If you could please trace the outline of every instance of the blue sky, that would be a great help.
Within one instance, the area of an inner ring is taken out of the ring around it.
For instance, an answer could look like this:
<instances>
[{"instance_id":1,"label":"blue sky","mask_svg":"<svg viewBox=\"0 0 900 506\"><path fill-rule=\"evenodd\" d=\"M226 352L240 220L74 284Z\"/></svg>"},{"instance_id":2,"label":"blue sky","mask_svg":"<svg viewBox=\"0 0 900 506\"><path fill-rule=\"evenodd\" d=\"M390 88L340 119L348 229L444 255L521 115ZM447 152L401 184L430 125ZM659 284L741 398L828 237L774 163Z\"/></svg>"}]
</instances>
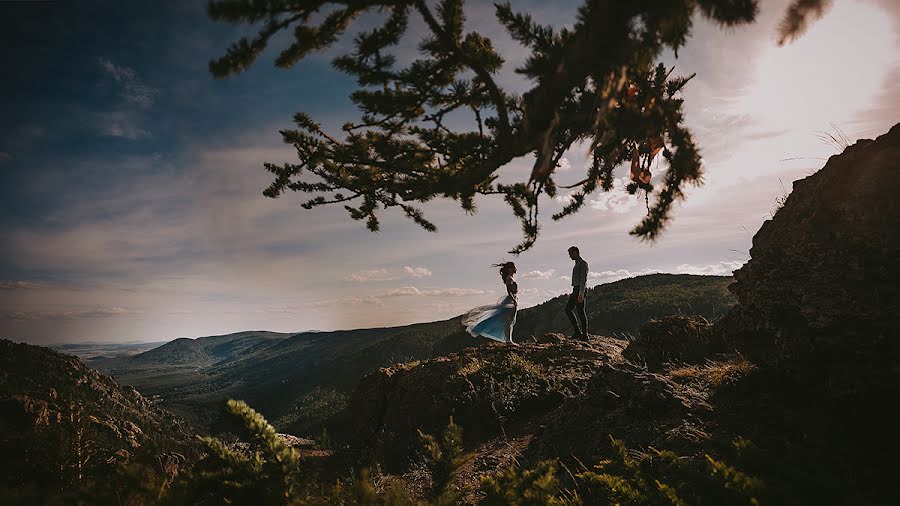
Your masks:
<instances>
[{"instance_id":1,"label":"blue sky","mask_svg":"<svg viewBox=\"0 0 900 506\"><path fill-rule=\"evenodd\" d=\"M338 208L300 209L300 194L270 200L260 194L270 180L261 163L293 161L294 155L277 134L301 110L330 128L357 117L349 98L353 81L331 69L329 61L349 40L288 70L275 69L271 62L286 38L277 39L251 70L228 80L214 80L206 64L251 27L214 23L206 17L203 2L48 2L0 2L0 50L4 69L0 87L0 169L4 178L0 201L0 337L38 343L89 340L154 340L256 329L285 331L393 325L445 318L499 298L502 287L490 264L508 258L505 252L521 238L518 223L499 199L481 198L477 215L467 216L451 202L436 202L424 208L440 232L429 234L394 213L385 213L380 234L370 234ZM890 0L841 0L800 40L786 47L775 46L775 27L786 1L763 1L758 24L726 31L697 19L693 37L678 59L664 57L679 73L699 73L685 92L687 117L704 155L706 179L676 211L674 223L656 244L640 243L626 233L642 216L643 202L620 191L592 196L588 209L560 223L546 220L537 247L516 259L525 306L567 291L568 245L579 244L591 268L591 284L649 272L729 273L747 259L752 236L793 181L818 170L837 149L819 140L816 133L836 125L852 139L875 137L900 118L900 7ZM511 71L527 55L498 28L488 2L469 2L468 28L491 36L509 61L498 79L513 92L529 86ZM515 3L548 24L571 25L576 1ZM573 149L558 179L562 184L579 180L585 162L584 149ZM411 57L423 27L414 23L398 52L400 60ZM503 177L520 180L529 170L529 160L522 158L501 169Z\"/></svg>"}]
</instances>

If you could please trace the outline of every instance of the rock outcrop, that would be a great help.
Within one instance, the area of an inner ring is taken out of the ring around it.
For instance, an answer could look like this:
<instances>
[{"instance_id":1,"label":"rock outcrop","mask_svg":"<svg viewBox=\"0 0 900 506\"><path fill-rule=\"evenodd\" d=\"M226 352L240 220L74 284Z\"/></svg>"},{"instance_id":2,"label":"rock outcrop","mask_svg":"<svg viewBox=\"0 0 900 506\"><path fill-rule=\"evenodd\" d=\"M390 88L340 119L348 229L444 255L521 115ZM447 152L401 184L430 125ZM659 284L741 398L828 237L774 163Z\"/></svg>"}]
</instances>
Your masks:
<instances>
[{"instance_id":1,"label":"rock outcrop","mask_svg":"<svg viewBox=\"0 0 900 506\"><path fill-rule=\"evenodd\" d=\"M849 393L884 383L896 384L900 376L900 177L900 124L875 140L861 140L834 157L817 173L794 182L792 193L771 220L766 221L754 237L749 262L734 274L736 281L729 289L738 297L738 306L717 326L739 348L755 360L814 382L826 382Z\"/></svg>"},{"instance_id":2,"label":"rock outcrop","mask_svg":"<svg viewBox=\"0 0 900 506\"><path fill-rule=\"evenodd\" d=\"M422 362L403 364L381 369L364 377L349 403L348 409L332 427L337 437L364 451L378 461L395 470L405 467L416 453L418 445L417 429L435 435L446 427L451 416L464 430L467 443L479 443L521 431L523 425L552 411L568 399L578 397L598 370L608 364L622 362L621 351L627 342L614 339L596 338L590 343L576 342L557 336L556 343L523 344L513 347L498 344L475 348Z\"/></svg>"},{"instance_id":3,"label":"rock outcrop","mask_svg":"<svg viewBox=\"0 0 900 506\"><path fill-rule=\"evenodd\" d=\"M609 433L639 447L662 444L682 447L698 436L702 416L710 410L704 393L627 362L622 355L628 341L596 336L586 342L569 340L560 335L547 335L535 343L516 346L490 345L425 361L387 367L363 377L347 409L330 426L338 440L356 450L366 460L380 463L387 471L402 472L413 464L420 446L416 430L438 435L451 419L464 429L463 439L481 463L477 473L493 471L491 467L510 463L503 456L504 447L516 447L517 457L534 461L571 455L588 462L609 452Z\"/></svg>"}]
</instances>

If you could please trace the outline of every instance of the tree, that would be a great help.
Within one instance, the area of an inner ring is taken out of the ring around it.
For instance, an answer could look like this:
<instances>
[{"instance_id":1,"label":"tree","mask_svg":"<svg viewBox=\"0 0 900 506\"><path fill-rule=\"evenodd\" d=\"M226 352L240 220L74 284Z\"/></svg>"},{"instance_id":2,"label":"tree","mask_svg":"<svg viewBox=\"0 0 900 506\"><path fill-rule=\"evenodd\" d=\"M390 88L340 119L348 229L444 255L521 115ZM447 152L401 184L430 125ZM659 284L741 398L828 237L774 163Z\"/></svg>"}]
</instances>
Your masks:
<instances>
[{"instance_id":1,"label":"tree","mask_svg":"<svg viewBox=\"0 0 900 506\"><path fill-rule=\"evenodd\" d=\"M517 254L533 246L539 232L539 199L558 195L554 174L565 151L577 145L588 145L592 161L583 180L574 185L568 204L551 218L558 220L579 211L589 193L612 190L614 168L631 163L632 180L628 192L654 192L654 203L631 234L652 241L669 220L672 204L683 197L684 185L701 183L701 156L690 132L683 124L682 98L678 94L693 76L672 76L672 70L655 63L666 47L678 52L689 36L695 12L728 27L754 21L759 0L584 0L572 29L543 26L526 13L515 12L509 2L495 5L497 19L513 38L532 52L524 65L516 70L536 84L522 95L502 89L494 78L505 62L489 38L475 32L464 33L464 0L439 0L434 8L423 0L211 0L207 11L212 19L234 23L263 23L256 37L241 39L208 66L215 77L225 78L248 69L278 31L294 28L294 40L277 57L275 65L287 69L314 51L327 48L345 34L354 19L371 10L385 14L384 25L356 36L353 50L334 59L332 66L355 77L359 87L349 98L363 111L359 121L345 123L341 136L328 132L303 112L293 116L297 128L279 131L285 143L295 146L300 163L263 164L275 177L263 194L274 199L289 190L313 194L303 208L342 203L354 220L365 220L369 231L379 230L378 210L397 207L425 230L437 230L416 205L439 197L457 200L465 212L475 212L475 195L502 195L522 224L524 240L509 252ZM808 20L821 14L829 0L793 0L779 31L781 43L804 31ZM431 32L418 45L422 57L399 69L390 49L399 43L412 16L419 16ZM531 154L536 158L527 182L496 184L497 171L512 160ZM472 129L455 132L443 123L448 114L468 111L472 116ZM660 151L667 169L658 190L650 184L649 163Z\"/></svg>"}]
</instances>

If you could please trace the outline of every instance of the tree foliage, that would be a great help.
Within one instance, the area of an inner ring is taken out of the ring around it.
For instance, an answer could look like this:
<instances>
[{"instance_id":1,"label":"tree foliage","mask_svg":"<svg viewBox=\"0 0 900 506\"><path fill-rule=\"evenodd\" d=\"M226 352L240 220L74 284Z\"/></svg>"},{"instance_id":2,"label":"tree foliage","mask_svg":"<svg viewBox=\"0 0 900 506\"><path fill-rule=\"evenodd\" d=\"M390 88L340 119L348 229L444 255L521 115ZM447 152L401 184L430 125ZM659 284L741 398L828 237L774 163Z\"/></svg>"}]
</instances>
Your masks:
<instances>
[{"instance_id":1,"label":"tree foliage","mask_svg":"<svg viewBox=\"0 0 900 506\"><path fill-rule=\"evenodd\" d=\"M435 198L455 199L467 213L475 212L475 195L502 195L522 224L524 240L510 251L516 254L531 248L539 234L539 202L542 196L554 198L561 190L553 177L562 157L570 148L587 148L591 161L582 180L569 188L568 204L551 218L559 220L580 210L589 194L612 189L614 168L631 163L633 177L628 192L654 192L654 201L645 217L630 233L644 239L655 239L669 219L673 202L684 198L684 186L702 182L701 155L685 124L680 92L692 76L678 76L657 62L664 49L679 50L688 39L696 13L727 27L752 22L758 10L758 0L584 0L572 27L557 29L541 24L527 13L517 12L509 2L495 4L495 16L508 33L531 54L517 71L534 85L524 94L502 88L496 79L505 61L490 38L465 28L464 0L381 0L212 0L207 7L211 18L232 23L259 23L257 36L239 40L209 66L214 77L225 78L248 69L277 32L293 28L293 40L277 57L274 65L286 69L313 52L328 48L349 30L353 21L370 11L383 14L383 25L357 34L351 50L333 59L333 67L354 77L359 87L350 98L362 112L360 120L344 124L340 136L328 131L302 111L294 116L295 129L281 130L283 141L296 147L299 163L265 164L275 179L263 194L274 199L288 190L312 194L304 208L341 203L354 220L364 220L369 231L379 230L378 210L396 207L427 231L437 230L418 206ZM779 32L782 43L803 31L809 19L820 14L829 0L793 0ZM420 57L402 67L393 53L411 22L422 21L429 31L418 43ZM510 184L497 183L498 169L527 154L535 158L528 179ZM650 160L662 155L667 169L656 189L649 181ZM455 129L446 124L449 114L471 114L471 128Z\"/></svg>"},{"instance_id":2,"label":"tree foliage","mask_svg":"<svg viewBox=\"0 0 900 506\"><path fill-rule=\"evenodd\" d=\"M432 486L429 496L435 506L460 504L463 491L452 487L452 481L454 476L463 462L462 429L459 425L455 424L452 417L440 438L431 435L418 430L418 434L422 447L423 462L431 475Z\"/></svg>"},{"instance_id":3,"label":"tree foliage","mask_svg":"<svg viewBox=\"0 0 900 506\"><path fill-rule=\"evenodd\" d=\"M215 504L299 504L303 501L299 488L300 478L300 461L296 450L287 446L274 429L262 416L242 401L228 400L227 412L232 419L239 423L242 438L250 446L245 449L237 449L217 437L206 436L199 438L205 448L205 456L198 462L187 476L179 482L168 498L172 504L193 504L197 502Z\"/></svg>"}]
</instances>

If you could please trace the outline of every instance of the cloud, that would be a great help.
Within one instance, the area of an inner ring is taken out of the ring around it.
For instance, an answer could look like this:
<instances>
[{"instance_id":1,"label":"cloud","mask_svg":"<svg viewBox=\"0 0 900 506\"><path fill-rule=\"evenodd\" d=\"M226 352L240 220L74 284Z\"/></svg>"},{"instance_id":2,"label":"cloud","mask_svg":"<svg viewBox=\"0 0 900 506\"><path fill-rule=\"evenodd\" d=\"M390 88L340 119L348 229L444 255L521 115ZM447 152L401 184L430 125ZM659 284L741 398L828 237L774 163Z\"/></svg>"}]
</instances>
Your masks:
<instances>
[{"instance_id":1,"label":"cloud","mask_svg":"<svg viewBox=\"0 0 900 506\"><path fill-rule=\"evenodd\" d=\"M554 198L555 201L561 204L568 205L572 200L572 195L578 192L572 190L564 194L557 194Z\"/></svg>"},{"instance_id":2,"label":"cloud","mask_svg":"<svg viewBox=\"0 0 900 506\"><path fill-rule=\"evenodd\" d=\"M69 319L93 319L106 318L140 313L141 311L132 310L119 306L110 306L108 307L100 307L88 309L64 311L19 311L5 314L3 319L17 320L21 321L28 320Z\"/></svg>"},{"instance_id":3,"label":"cloud","mask_svg":"<svg viewBox=\"0 0 900 506\"><path fill-rule=\"evenodd\" d=\"M408 266L404 266L401 272L397 273L385 268L370 270L364 270L349 274L344 279L347 281L362 283L376 281L388 281L409 278L414 278L418 279L432 277L432 271L426 267L418 266L414 267Z\"/></svg>"},{"instance_id":4,"label":"cloud","mask_svg":"<svg viewBox=\"0 0 900 506\"><path fill-rule=\"evenodd\" d=\"M396 277L392 276L387 269L381 268L383 269L365 270L350 274L344 280L357 282L384 281L396 279Z\"/></svg>"},{"instance_id":5,"label":"cloud","mask_svg":"<svg viewBox=\"0 0 900 506\"><path fill-rule=\"evenodd\" d=\"M392 297L415 296L442 296L459 297L477 295L483 295L496 293L492 290L457 288L425 289L419 289L413 286L406 286L391 290L375 297Z\"/></svg>"},{"instance_id":6,"label":"cloud","mask_svg":"<svg viewBox=\"0 0 900 506\"><path fill-rule=\"evenodd\" d=\"M141 80L137 75L136 71L130 67L117 65L110 61L103 58L98 58L99 63L104 72L120 85L120 96L127 102L146 108L151 106L159 94L159 90L148 85Z\"/></svg>"},{"instance_id":7,"label":"cloud","mask_svg":"<svg viewBox=\"0 0 900 506\"><path fill-rule=\"evenodd\" d=\"M733 271L741 267L744 263L737 261L722 261L717 263L701 266L697 266L689 264L681 264L675 268L675 273L680 274L711 275L731 275ZM602 284L633 277L652 274L672 272L671 270L667 270L652 268L645 268L638 270L631 270L625 269L613 270L609 270L598 272L589 272L588 277L589 279L598 281ZM569 276L562 276L560 279L570 280Z\"/></svg>"},{"instance_id":8,"label":"cloud","mask_svg":"<svg viewBox=\"0 0 900 506\"><path fill-rule=\"evenodd\" d=\"M432 276L432 271L424 267L416 267L404 266L403 268L404 274L410 277L417 278L423 278Z\"/></svg>"},{"instance_id":9,"label":"cloud","mask_svg":"<svg viewBox=\"0 0 900 506\"><path fill-rule=\"evenodd\" d=\"M744 262L736 261L723 261L718 263L701 266L695 266L688 264L681 264L676 268L678 273L687 274L712 275L730 275L742 266Z\"/></svg>"},{"instance_id":10,"label":"cloud","mask_svg":"<svg viewBox=\"0 0 900 506\"><path fill-rule=\"evenodd\" d=\"M46 285L39 283L24 281L2 281L0 284L0 290L6 290L29 289L35 289L45 287Z\"/></svg>"},{"instance_id":11,"label":"cloud","mask_svg":"<svg viewBox=\"0 0 900 506\"><path fill-rule=\"evenodd\" d=\"M626 213L638 205L641 198L639 194L633 195L628 193L625 189L629 182L629 176L624 176L615 180L613 187L610 191L598 193L595 198L588 199L588 204L592 209L600 211L606 211L618 214L622 214Z\"/></svg>"},{"instance_id":12,"label":"cloud","mask_svg":"<svg viewBox=\"0 0 900 506\"><path fill-rule=\"evenodd\" d=\"M607 192L599 191L592 195L586 197L586 204L591 208L598 211L606 211L618 214L625 214L642 202L642 193L634 195L628 193L625 188L630 182L628 175L619 178L614 181L613 188ZM578 191L572 190L566 193L557 195L554 199L558 204L567 205L572 202L572 196ZM660 171L653 176L658 179L664 171Z\"/></svg>"},{"instance_id":13,"label":"cloud","mask_svg":"<svg viewBox=\"0 0 900 506\"><path fill-rule=\"evenodd\" d=\"M446 289L423 290L421 293L428 296L450 296L457 297L475 295L486 295L495 293L494 290L473 289L457 288L444 288Z\"/></svg>"},{"instance_id":14,"label":"cloud","mask_svg":"<svg viewBox=\"0 0 900 506\"><path fill-rule=\"evenodd\" d=\"M151 137L150 132L128 122L113 121L102 125L100 129L100 133L102 136L122 138L133 140L144 138Z\"/></svg>"},{"instance_id":15,"label":"cloud","mask_svg":"<svg viewBox=\"0 0 900 506\"><path fill-rule=\"evenodd\" d=\"M570 170L572 166L570 162L567 157L563 157L559 160L558 164L557 171L566 171Z\"/></svg>"},{"instance_id":16,"label":"cloud","mask_svg":"<svg viewBox=\"0 0 900 506\"><path fill-rule=\"evenodd\" d=\"M380 307L384 306L383 302L376 297L370 296L361 297L355 296L338 297L307 301L298 304L270 307L262 308L255 311L256 313L279 314L277 313L296 314L304 314L310 309L315 309L327 307L352 305L367 304L376 305Z\"/></svg>"},{"instance_id":17,"label":"cloud","mask_svg":"<svg viewBox=\"0 0 900 506\"><path fill-rule=\"evenodd\" d=\"M588 278L592 280L598 280L601 284L637 276L665 272L661 270L646 268L636 271L632 271L627 269L611 270L596 272L589 272Z\"/></svg>"},{"instance_id":18,"label":"cloud","mask_svg":"<svg viewBox=\"0 0 900 506\"><path fill-rule=\"evenodd\" d=\"M567 290L551 290L535 288L529 288L521 289L519 292L520 299L535 300L545 301L570 292Z\"/></svg>"},{"instance_id":19,"label":"cloud","mask_svg":"<svg viewBox=\"0 0 900 506\"><path fill-rule=\"evenodd\" d=\"M539 279L546 280L552 278L556 271L554 269L550 269L545 271L535 270L524 273L521 277L523 279Z\"/></svg>"},{"instance_id":20,"label":"cloud","mask_svg":"<svg viewBox=\"0 0 900 506\"><path fill-rule=\"evenodd\" d=\"M413 286L406 286L391 290L381 295L381 297L411 296L424 295L420 290Z\"/></svg>"}]
</instances>

